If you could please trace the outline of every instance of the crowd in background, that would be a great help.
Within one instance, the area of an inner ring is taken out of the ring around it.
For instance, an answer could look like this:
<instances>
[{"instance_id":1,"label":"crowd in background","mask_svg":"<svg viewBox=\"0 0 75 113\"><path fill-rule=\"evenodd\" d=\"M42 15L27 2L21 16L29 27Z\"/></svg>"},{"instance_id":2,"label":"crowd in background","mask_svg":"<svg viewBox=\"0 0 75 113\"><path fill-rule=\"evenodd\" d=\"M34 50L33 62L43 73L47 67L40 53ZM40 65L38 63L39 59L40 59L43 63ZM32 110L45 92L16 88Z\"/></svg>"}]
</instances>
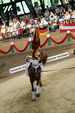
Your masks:
<instances>
[{"instance_id":1,"label":"crowd in background","mask_svg":"<svg viewBox=\"0 0 75 113\"><path fill-rule=\"evenodd\" d=\"M0 25L0 40L2 39L19 38L19 39L23 37L28 37L32 35L36 26L39 25L40 28L47 27L49 28L49 32L52 32L57 31L55 30L59 28L59 22L62 23L75 23L75 15L74 8L70 5L72 4L69 4L65 7L56 7L53 9L49 9L47 5L47 7L43 15L39 16L39 13L38 13L36 18L33 18L33 17L31 14L30 17L28 17L25 15L24 14L24 19L22 19L18 16L14 15L14 16L12 19L10 16L9 20L9 24L7 26L6 21L7 20L2 20L2 23Z\"/></svg>"}]
</instances>

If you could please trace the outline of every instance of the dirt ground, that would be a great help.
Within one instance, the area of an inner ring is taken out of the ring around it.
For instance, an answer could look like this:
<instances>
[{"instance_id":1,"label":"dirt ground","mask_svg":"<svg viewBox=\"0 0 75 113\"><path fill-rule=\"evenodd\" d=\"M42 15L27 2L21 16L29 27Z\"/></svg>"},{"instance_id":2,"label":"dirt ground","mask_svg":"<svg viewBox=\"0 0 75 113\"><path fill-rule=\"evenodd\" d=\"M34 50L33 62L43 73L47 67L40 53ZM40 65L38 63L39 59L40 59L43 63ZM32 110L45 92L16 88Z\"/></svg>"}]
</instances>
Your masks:
<instances>
[{"instance_id":1,"label":"dirt ground","mask_svg":"<svg viewBox=\"0 0 75 113\"><path fill-rule=\"evenodd\" d=\"M3 113L75 113L75 57L71 56L71 57L65 59L50 63L45 65L44 70L54 70L52 71L51 71L43 73L42 77L42 81L43 85L42 92L40 97L37 97L35 101L32 101L31 96L31 87L30 83L29 78L30 77L26 76L24 71L18 74L17 72L14 77L12 74L11 77L8 79L4 80L0 82L0 112Z\"/></svg>"},{"instance_id":2,"label":"dirt ground","mask_svg":"<svg viewBox=\"0 0 75 113\"><path fill-rule=\"evenodd\" d=\"M67 50L70 54L71 55L67 58L66 58L56 61L49 63L48 63L44 66L44 70L50 70L52 71L44 72L42 76L42 80L43 86L41 96L38 98L33 102L31 96L31 87L29 79L29 77L25 75L25 71L23 71L13 74L9 74L9 70L10 68L24 64L24 62L26 55L31 55L31 50L29 50L29 49L22 53L16 52L12 54L10 53L6 55L4 55L0 54L0 63L4 63L6 64L4 68L3 66L2 72L0 74L0 78L4 78L2 79L0 79L0 113L75 113L75 57L73 54L73 50L75 47L75 42L73 39L71 42L67 43L67 41L62 44L58 45L56 44L52 44L49 48L47 45L40 50L42 50L46 51L49 57L50 56L55 55L63 52L67 52ZM24 41L26 39L22 39L14 42L17 46L20 42L19 48L21 49L25 46ZM0 44L1 49L3 45L3 47L6 51L9 48L10 42L6 42L8 43ZM58 36L56 37L53 38L58 38L59 35L61 37L58 33L50 34L53 36ZM42 41L43 43L45 39L41 39ZM62 35L62 39L64 35L65 36L63 33Z\"/></svg>"}]
</instances>

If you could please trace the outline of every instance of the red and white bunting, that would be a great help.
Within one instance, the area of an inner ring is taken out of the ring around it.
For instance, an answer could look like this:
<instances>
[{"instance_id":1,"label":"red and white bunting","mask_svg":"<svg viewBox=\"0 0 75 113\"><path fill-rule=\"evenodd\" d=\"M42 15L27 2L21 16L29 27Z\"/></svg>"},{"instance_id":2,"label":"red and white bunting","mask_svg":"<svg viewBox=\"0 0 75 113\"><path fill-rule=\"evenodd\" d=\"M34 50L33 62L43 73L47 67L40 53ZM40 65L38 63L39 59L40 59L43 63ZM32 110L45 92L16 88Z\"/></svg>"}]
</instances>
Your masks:
<instances>
[{"instance_id":1,"label":"red and white bunting","mask_svg":"<svg viewBox=\"0 0 75 113\"><path fill-rule=\"evenodd\" d=\"M60 32L73 31L75 31L75 23L67 24L69 23L59 23L59 26Z\"/></svg>"}]
</instances>

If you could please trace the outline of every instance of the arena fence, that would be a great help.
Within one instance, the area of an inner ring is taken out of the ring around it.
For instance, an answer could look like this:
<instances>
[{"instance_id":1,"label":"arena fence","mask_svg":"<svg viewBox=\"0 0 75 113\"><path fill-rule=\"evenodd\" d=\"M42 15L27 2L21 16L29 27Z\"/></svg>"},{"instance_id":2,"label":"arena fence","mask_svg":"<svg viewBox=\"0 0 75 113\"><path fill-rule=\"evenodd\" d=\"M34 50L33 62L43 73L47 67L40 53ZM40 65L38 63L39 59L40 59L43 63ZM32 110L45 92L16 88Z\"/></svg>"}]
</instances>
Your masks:
<instances>
[{"instance_id":1,"label":"arena fence","mask_svg":"<svg viewBox=\"0 0 75 113\"><path fill-rule=\"evenodd\" d=\"M50 35L51 34L48 34L46 40L45 39L44 43L41 44L40 47L41 48L47 44L47 42L49 47L51 45L51 41L57 44L61 44L62 43L67 39L67 42L71 42L71 38L74 39L75 39L75 35L74 37L70 31L67 31L66 35L65 36L61 41L57 41L53 39ZM0 53L5 54L9 53L11 51L13 54L14 50L15 49L20 52L21 52L25 51L28 47L28 45L31 50L32 46L32 39L30 37L27 43L24 48L25 49L20 49L16 47L16 45L12 42L10 46L8 51L4 51L0 49Z\"/></svg>"}]
</instances>

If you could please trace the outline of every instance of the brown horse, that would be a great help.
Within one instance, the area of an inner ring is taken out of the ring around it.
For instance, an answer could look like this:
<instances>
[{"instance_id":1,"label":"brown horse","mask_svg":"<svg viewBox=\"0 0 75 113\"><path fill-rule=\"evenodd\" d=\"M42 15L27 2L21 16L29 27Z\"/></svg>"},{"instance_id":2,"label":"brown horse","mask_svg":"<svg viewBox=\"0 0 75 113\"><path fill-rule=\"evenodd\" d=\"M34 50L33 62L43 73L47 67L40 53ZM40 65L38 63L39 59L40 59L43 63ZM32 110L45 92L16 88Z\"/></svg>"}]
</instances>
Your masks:
<instances>
[{"instance_id":1,"label":"brown horse","mask_svg":"<svg viewBox=\"0 0 75 113\"><path fill-rule=\"evenodd\" d=\"M32 88L32 100L35 100L35 96L34 93L35 89L35 85L34 84L36 80L36 96L39 97L42 89L41 76L42 70L42 66L46 63L47 59L47 55L46 54L41 52L40 55L40 56L39 60L35 60L37 61L37 64L33 64L31 61L29 68L28 69L28 75L29 75ZM35 61L34 59L33 62ZM36 67L36 68L35 69L35 67Z\"/></svg>"}]
</instances>

